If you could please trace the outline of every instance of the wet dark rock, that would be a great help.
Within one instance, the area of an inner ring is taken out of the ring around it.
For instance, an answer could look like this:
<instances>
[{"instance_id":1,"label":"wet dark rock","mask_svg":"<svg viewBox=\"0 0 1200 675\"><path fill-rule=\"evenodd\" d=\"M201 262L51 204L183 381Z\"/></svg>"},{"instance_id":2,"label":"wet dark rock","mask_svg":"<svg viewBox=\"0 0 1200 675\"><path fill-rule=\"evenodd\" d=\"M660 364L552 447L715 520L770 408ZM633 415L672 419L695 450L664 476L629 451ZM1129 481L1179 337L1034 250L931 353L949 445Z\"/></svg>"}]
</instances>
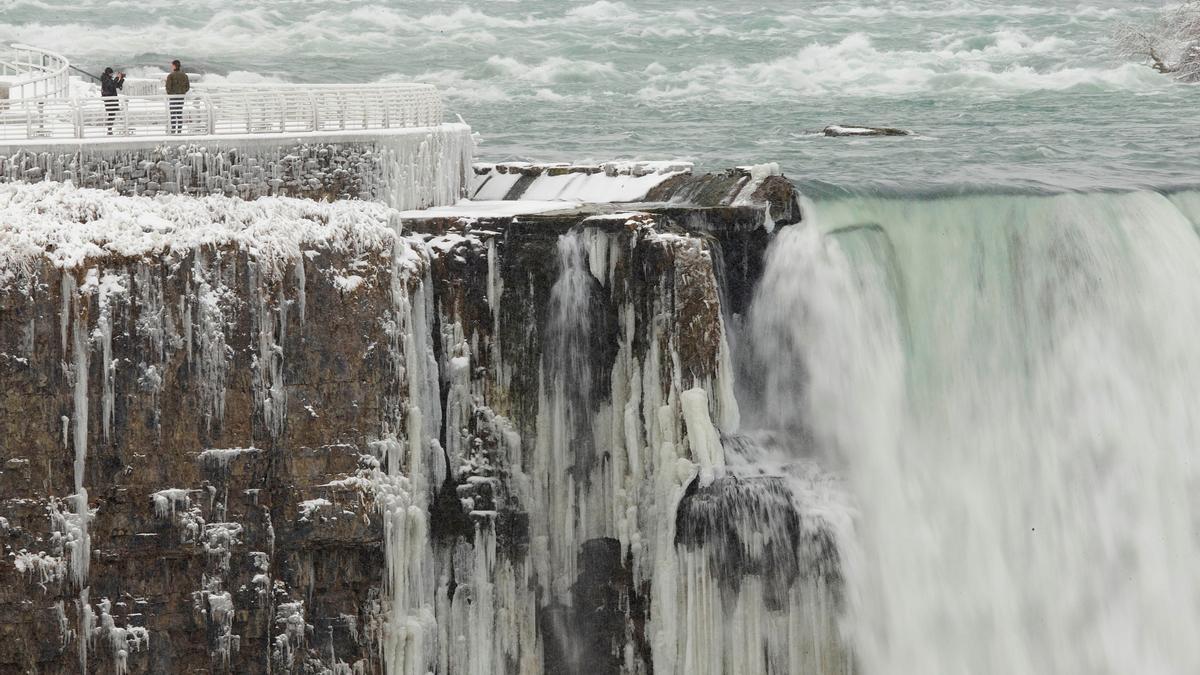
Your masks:
<instances>
[{"instance_id":1,"label":"wet dark rock","mask_svg":"<svg viewBox=\"0 0 1200 675\"><path fill-rule=\"evenodd\" d=\"M710 485L701 488L697 479L688 486L677 510L675 545L706 554L712 570L724 585L736 590L746 577L759 577L764 581L768 606L777 610L785 605L788 591L798 579L804 576L820 576L826 581L836 582L841 576L833 534L823 528L804 527L786 478L779 476L742 476L731 474L717 479Z\"/></svg>"},{"instance_id":2,"label":"wet dark rock","mask_svg":"<svg viewBox=\"0 0 1200 675\"><path fill-rule=\"evenodd\" d=\"M573 675L615 675L622 672L627 633L626 626L631 621L639 628L644 629L646 606L633 587L631 573L622 557L620 541L610 538L586 540L581 546L578 558L579 572L577 580L571 589L572 607L555 604L545 609L539 619L545 637L544 658L545 671ZM648 644L635 645L638 653L648 656ZM644 640L644 633L637 639Z\"/></svg>"},{"instance_id":3,"label":"wet dark rock","mask_svg":"<svg viewBox=\"0 0 1200 675\"><path fill-rule=\"evenodd\" d=\"M914 135L913 132L903 129L887 127L879 127L830 125L824 129L822 133L828 137L856 137L905 136Z\"/></svg>"}]
</instances>

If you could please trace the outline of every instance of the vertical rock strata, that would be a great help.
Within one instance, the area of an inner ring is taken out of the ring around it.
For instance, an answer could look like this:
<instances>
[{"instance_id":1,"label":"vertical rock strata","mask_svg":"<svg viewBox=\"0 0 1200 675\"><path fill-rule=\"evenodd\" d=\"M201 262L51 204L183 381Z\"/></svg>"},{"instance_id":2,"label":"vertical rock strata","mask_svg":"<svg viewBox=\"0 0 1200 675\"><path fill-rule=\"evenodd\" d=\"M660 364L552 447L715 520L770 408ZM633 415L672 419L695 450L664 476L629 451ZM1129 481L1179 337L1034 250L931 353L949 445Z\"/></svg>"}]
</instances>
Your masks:
<instances>
[{"instance_id":1,"label":"vertical rock strata","mask_svg":"<svg viewBox=\"0 0 1200 675\"><path fill-rule=\"evenodd\" d=\"M798 520L779 484L742 500L747 487L728 474L722 433L736 431L739 419L722 299L744 309L765 235L761 211L740 221L735 208L698 216L680 206L634 211L404 222L383 205L355 202L126 197L48 184L6 187L0 208L10 235L0 253L0 546L0 672L495 673L849 672L834 622L840 597L835 547ZM745 541L766 540L774 570L711 516L730 498L768 515L737 521ZM712 644L732 616L729 643Z\"/></svg>"}]
</instances>

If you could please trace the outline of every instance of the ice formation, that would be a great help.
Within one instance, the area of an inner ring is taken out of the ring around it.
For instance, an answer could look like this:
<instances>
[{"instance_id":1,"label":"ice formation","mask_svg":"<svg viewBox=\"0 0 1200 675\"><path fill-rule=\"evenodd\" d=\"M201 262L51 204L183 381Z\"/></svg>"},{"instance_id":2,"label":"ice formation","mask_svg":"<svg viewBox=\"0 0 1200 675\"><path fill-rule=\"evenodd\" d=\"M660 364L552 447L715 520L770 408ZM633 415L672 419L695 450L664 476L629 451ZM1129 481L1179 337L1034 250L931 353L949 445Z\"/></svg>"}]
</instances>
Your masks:
<instances>
[{"instance_id":1,"label":"ice formation","mask_svg":"<svg viewBox=\"0 0 1200 675\"><path fill-rule=\"evenodd\" d=\"M186 511L191 505L189 490L176 488L158 491L152 494L156 516L160 518L169 519L174 517L177 511Z\"/></svg>"},{"instance_id":2,"label":"ice formation","mask_svg":"<svg viewBox=\"0 0 1200 675\"><path fill-rule=\"evenodd\" d=\"M518 200L534 204L560 202L590 203L631 202L643 201L652 189L673 178L691 173L693 166L687 162L613 162L597 165L536 165L516 163L476 165L474 181L468 190L469 198L475 201ZM504 211L493 211L489 215L501 215Z\"/></svg>"},{"instance_id":3,"label":"ice formation","mask_svg":"<svg viewBox=\"0 0 1200 675\"><path fill-rule=\"evenodd\" d=\"M184 354L203 444L185 451L198 484L144 492L161 532L203 553L199 583L191 597L193 613L205 627L213 668L232 666L255 639L237 618L261 604L268 609L270 663L282 670L317 661L333 673L370 667L336 653L314 655L324 608L279 579L273 549L247 550L254 527L275 537L270 512L250 526L231 504L230 476L280 461L345 452L356 468L287 499L288 528L323 533L334 520L378 529L382 553L378 592L360 616L342 623L373 646L385 672L409 674L579 671L598 658L625 672L777 672L843 662L834 625L841 603L833 574L764 574L764 549L800 569L798 546L813 546L812 561L838 567L825 519L796 517L814 504L803 481L779 483L789 470L751 477L743 452L727 448L741 421L717 268L721 253L716 238L692 235L627 206L584 217L560 234L534 231L528 254L501 228L482 223L416 235L410 215L376 203L180 197L134 198L44 183L0 186L0 222L22 224L4 231L0 280L29 287L40 274L62 275L61 345L71 361L76 402L64 434L78 461L76 494L86 494L87 442L119 434L122 386L159 396L170 377L164 354ZM361 446L280 449L280 443L296 425L335 423L295 378L306 329L329 315L310 298L332 290L343 303L363 302L375 332L364 354L383 371L376 422ZM690 167L648 165L563 180L547 176L546 197L622 199L686 174ZM52 509L60 549L21 558L28 572L52 580L56 558L70 579L86 580L89 511L76 495ZM112 646L103 652L121 670L140 654L142 634L116 628L117 606L99 605L94 613ZM731 563L704 514L708 502L740 513L746 552ZM253 409L254 437L219 440L232 399ZM117 360L113 345L129 325L146 347L140 363ZM303 590L317 563L301 556L287 561ZM757 186L778 171L760 166L727 183ZM244 331L248 369L231 368L236 331ZM157 267L176 272L184 291L172 302ZM90 631L92 606L83 587L78 633ZM229 583L233 569L253 561L241 582ZM259 491L249 490L241 507L258 509ZM136 303L136 321L120 324Z\"/></svg>"},{"instance_id":4,"label":"ice formation","mask_svg":"<svg viewBox=\"0 0 1200 675\"><path fill-rule=\"evenodd\" d=\"M122 137L90 138L83 144L74 139L49 139L0 144L0 183L27 181L71 182L79 186L115 191L127 195L153 196L174 194L234 196L252 200L266 196L374 200L399 209L416 209L451 204L463 196L471 170L474 139L466 124L444 124L434 127L385 129L229 137L188 138L174 144L155 139Z\"/></svg>"}]
</instances>

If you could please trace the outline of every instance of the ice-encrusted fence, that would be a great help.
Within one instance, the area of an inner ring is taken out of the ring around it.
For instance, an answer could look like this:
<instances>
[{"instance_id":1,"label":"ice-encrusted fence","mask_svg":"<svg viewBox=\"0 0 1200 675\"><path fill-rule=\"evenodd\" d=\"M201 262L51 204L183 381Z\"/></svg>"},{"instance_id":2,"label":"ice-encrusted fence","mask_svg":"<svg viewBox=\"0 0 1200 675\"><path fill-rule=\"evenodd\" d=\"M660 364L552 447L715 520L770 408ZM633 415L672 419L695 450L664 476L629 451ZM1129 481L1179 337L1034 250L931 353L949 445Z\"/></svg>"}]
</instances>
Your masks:
<instances>
[{"instance_id":1,"label":"ice-encrusted fence","mask_svg":"<svg viewBox=\"0 0 1200 675\"><path fill-rule=\"evenodd\" d=\"M10 98L27 100L66 96L69 90L69 63L65 57L50 51L19 44L0 45L0 99Z\"/></svg>"},{"instance_id":2,"label":"ice-encrusted fence","mask_svg":"<svg viewBox=\"0 0 1200 675\"><path fill-rule=\"evenodd\" d=\"M241 137L123 138L100 142L51 141L40 143L0 144L0 183L52 181L114 191L124 195L154 196L158 194L223 195L254 199L264 196L288 196L324 200L354 199L379 201L400 209L418 209L452 204L463 196L474 145L470 128L462 124L442 124L433 127Z\"/></svg>"},{"instance_id":3,"label":"ice-encrusted fence","mask_svg":"<svg viewBox=\"0 0 1200 675\"><path fill-rule=\"evenodd\" d=\"M175 98L167 95L21 99L0 105L0 140L82 139L110 136L166 136L171 131L174 112L179 135L251 135L425 127L438 126L443 120L443 104L435 86L423 84L399 83L366 86L350 85L317 85L310 87L274 87L263 89L206 91Z\"/></svg>"}]
</instances>

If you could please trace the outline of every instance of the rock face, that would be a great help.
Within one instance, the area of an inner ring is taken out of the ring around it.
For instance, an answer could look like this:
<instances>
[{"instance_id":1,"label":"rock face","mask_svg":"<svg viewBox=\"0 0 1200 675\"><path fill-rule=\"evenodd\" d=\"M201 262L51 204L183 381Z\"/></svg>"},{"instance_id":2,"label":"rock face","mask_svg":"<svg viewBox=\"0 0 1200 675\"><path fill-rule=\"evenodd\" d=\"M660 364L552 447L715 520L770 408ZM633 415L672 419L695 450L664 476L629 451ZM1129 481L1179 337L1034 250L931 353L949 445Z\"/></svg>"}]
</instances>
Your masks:
<instances>
[{"instance_id":1,"label":"rock face","mask_svg":"<svg viewBox=\"0 0 1200 675\"><path fill-rule=\"evenodd\" d=\"M0 640L0 672L581 673L848 672L852 667L835 625L840 603L836 548L815 523L790 510L786 484L748 491L729 472L723 434L739 426L725 323L747 307L770 230L800 218L794 190L773 172L748 170L702 178L682 171L655 182L652 204L597 205L541 214L483 218L445 213L403 221L380 204L127 197L66 187L9 186L3 223L22 222L23 231L0 256ZM721 525L712 514L742 505L770 517ZM767 559L751 552L750 541L768 541Z\"/></svg>"},{"instance_id":2,"label":"rock face","mask_svg":"<svg viewBox=\"0 0 1200 675\"><path fill-rule=\"evenodd\" d=\"M329 665L377 660L368 638L378 627L385 569L384 532L373 491L335 481L375 471L383 429L402 426L405 392L399 390L396 295L421 285L419 269L402 268L396 252L410 244L395 238L384 209L297 203L289 224L300 230L308 219L334 225L296 234L283 254L220 240L132 257L124 249L62 268L37 255L11 267L2 292L0 443L3 453L3 607L4 669L23 672L273 672L303 670L311 654L323 654ZM97 210L120 205L150 212L136 200L62 190L58 198L78 197ZM70 495L86 494L86 512ZM419 249L403 249L422 266ZM230 202L229 219L244 215Z\"/></svg>"}]
</instances>

